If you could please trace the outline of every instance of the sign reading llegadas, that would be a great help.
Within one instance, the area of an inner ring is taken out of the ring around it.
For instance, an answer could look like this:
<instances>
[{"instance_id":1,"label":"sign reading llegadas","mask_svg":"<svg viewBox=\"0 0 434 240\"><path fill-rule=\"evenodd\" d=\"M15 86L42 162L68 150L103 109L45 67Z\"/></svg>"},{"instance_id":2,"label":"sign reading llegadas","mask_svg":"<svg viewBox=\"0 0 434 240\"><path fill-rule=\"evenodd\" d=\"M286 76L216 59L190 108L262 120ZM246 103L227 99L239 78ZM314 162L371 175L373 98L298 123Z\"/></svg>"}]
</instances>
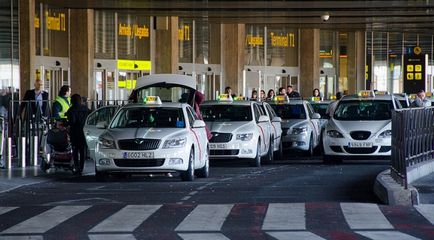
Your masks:
<instances>
[{"instance_id":1,"label":"sign reading llegadas","mask_svg":"<svg viewBox=\"0 0 434 240\"><path fill-rule=\"evenodd\" d=\"M132 24L134 25L129 24L125 24L119 23L118 30L119 37L120 36L126 36L132 38L136 37L140 39L145 38L149 38L149 27L145 26L147 25L140 26L137 24Z\"/></svg>"}]
</instances>

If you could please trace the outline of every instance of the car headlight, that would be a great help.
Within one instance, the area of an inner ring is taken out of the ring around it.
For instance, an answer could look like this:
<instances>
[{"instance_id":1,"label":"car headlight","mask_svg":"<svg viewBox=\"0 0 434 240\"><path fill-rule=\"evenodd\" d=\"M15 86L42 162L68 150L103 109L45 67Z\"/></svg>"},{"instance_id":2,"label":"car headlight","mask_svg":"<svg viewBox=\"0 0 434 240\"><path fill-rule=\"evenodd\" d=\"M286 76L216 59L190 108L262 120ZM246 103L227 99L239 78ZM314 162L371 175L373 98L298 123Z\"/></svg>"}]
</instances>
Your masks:
<instances>
[{"instance_id":1,"label":"car headlight","mask_svg":"<svg viewBox=\"0 0 434 240\"><path fill-rule=\"evenodd\" d=\"M308 129L308 127L306 126L302 126L298 127L293 127L292 130L292 134L294 135L298 135L307 133Z\"/></svg>"},{"instance_id":2,"label":"car headlight","mask_svg":"<svg viewBox=\"0 0 434 240\"><path fill-rule=\"evenodd\" d=\"M377 137L382 138L390 138L392 135L392 131L390 130L386 130L384 131Z\"/></svg>"},{"instance_id":3,"label":"car headlight","mask_svg":"<svg viewBox=\"0 0 434 240\"><path fill-rule=\"evenodd\" d=\"M336 138L343 138L343 136L339 131L333 130L329 130L328 132L327 130L327 134L329 137Z\"/></svg>"},{"instance_id":4,"label":"car headlight","mask_svg":"<svg viewBox=\"0 0 434 240\"><path fill-rule=\"evenodd\" d=\"M187 138L185 137L181 137L183 138L178 138L170 139L166 140L163 145L163 148L177 148L184 147L187 141Z\"/></svg>"},{"instance_id":5,"label":"car headlight","mask_svg":"<svg viewBox=\"0 0 434 240\"><path fill-rule=\"evenodd\" d=\"M99 137L98 141L100 145L100 148L107 149L115 149L115 142L113 138L109 135L108 134L104 134Z\"/></svg>"},{"instance_id":6,"label":"car headlight","mask_svg":"<svg viewBox=\"0 0 434 240\"><path fill-rule=\"evenodd\" d=\"M236 136L236 140L246 141L250 141L252 139L253 135L253 133L244 133L242 134L237 134Z\"/></svg>"}]
</instances>

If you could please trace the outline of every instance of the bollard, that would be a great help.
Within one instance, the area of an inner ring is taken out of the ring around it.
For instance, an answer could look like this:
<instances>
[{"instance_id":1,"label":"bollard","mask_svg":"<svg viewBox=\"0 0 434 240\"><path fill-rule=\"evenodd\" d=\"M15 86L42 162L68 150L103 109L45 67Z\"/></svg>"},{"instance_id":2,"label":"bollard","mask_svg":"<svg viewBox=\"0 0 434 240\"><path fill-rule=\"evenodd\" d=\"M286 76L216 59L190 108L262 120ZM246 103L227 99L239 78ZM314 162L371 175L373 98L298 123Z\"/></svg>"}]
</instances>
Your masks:
<instances>
[{"instance_id":1,"label":"bollard","mask_svg":"<svg viewBox=\"0 0 434 240\"><path fill-rule=\"evenodd\" d=\"M25 148L26 144L26 137L22 137L21 140L22 140L21 143L21 159L22 157L21 167L26 167L26 146Z\"/></svg>"},{"instance_id":2,"label":"bollard","mask_svg":"<svg viewBox=\"0 0 434 240\"><path fill-rule=\"evenodd\" d=\"M10 137L8 137L7 146L7 153L8 151L7 158L7 169L11 169L12 167L12 138Z\"/></svg>"},{"instance_id":3,"label":"bollard","mask_svg":"<svg viewBox=\"0 0 434 240\"><path fill-rule=\"evenodd\" d=\"M33 147L34 145L33 157L33 161L34 165L32 166L37 166L38 164L38 154L39 146L38 142L39 144L38 136L34 136L34 143Z\"/></svg>"}]
</instances>

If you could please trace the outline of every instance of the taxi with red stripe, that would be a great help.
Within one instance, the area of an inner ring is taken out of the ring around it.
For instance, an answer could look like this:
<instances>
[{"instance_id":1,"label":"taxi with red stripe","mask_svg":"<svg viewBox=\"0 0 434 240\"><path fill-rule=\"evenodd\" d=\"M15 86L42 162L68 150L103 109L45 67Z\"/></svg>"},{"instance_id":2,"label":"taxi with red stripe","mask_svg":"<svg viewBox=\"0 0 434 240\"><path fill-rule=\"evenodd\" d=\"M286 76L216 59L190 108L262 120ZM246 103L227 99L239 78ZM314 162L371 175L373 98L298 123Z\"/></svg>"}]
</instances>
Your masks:
<instances>
[{"instance_id":1,"label":"taxi with red stripe","mask_svg":"<svg viewBox=\"0 0 434 240\"><path fill-rule=\"evenodd\" d=\"M145 96L142 103L129 104L119 109L104 132L99 137L95 154L95 171L97 177L104 177L110 174L164 173L179 172L182 180L191 181L198 177L209 177L209 145L204 121L199 119L190 105L186 103L162 102L158 96Z\"/></svg>"},{"instance_id":2,"label":"taxi with red stripe","mask_svg":"<svg viewBox=\"0 0 434 240\"><path fill-rule=\"evenodd\" d=\"M201 106L201 111L203 119L213 135L210 141L210 158L221 159L236 158L249 159L251 165L257 167L261 166L262 160L272 161L274 148L273 150L274 139L272 127L270 119L261 107L259 102L253 101L239 100L238 97L234 99L230 96L226 94L221 94L217 100L204 102Z\"/></svg>"}]
</instances>

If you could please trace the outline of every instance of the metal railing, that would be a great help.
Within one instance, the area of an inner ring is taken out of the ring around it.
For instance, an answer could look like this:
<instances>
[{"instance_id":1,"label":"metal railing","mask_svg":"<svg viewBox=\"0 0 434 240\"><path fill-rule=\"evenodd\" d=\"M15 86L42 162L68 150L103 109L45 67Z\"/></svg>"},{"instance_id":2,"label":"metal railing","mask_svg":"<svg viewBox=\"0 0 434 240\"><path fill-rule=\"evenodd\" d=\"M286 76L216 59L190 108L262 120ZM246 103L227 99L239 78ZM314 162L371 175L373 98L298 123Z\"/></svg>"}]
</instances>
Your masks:
<instances>
[{"instance_id":1,"label":"metal railing","mask_svg":"<svg viewBox=\"0 0 434 240\"><path fill-rule=\"evenodd\" d=\"M0 142L4 147L3 151L0 151L0 155L3 159L7 168L14 166L26 167L30 165L37 166L40 162L39 158L44 156L44 150L45 136L53 121L52 117L52 106L54 100L42 101L43 108L40 108L37 101L22 101L12 100L9 104L4 122L0 130L1 134ZM91 112L103 106L112 105L124 105L128 103L128 100L95 100L93 101L86 101L85 104Z\"/></svg>"},{"instance_id":2,"label":"metal railing","mask_svg":"<svg viewBox=\"0 0 434 240\"><path fill-rule=\"evenodd\" d=\"M391 176L399 183L407 189L408 183L407 172L410 166L430 161L434 159L434 107L427 108L414 108L402 109L394 111L392 115L392 144L391 167Z\"/></svg>"}]
</instances>

